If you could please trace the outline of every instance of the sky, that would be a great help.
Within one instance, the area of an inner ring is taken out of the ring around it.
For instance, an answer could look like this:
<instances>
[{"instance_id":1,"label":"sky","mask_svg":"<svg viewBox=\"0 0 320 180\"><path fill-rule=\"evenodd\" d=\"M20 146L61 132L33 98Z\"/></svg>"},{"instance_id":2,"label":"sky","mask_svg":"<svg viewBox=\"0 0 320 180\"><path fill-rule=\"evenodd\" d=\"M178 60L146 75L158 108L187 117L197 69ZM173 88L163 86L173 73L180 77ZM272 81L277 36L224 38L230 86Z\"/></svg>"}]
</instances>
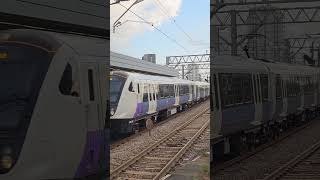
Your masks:
<instances>
[{"instance_id":1,"label":"sky","mask_svg":"<svg viewBox=\"0 0 320 180\"><path fill-rule=\"evenodd\" d=\"M139 16L143 18L143 20L139 18L131 12L127 12L119 21L123 24L115 28L115 32L111 31L111 51L120 53L141 59L144 54L156 54L157 64L165 64L166 60L166 56L200 54L209 53L210 41L210 0L143 0L143 1L135 5L130 9ZM110 17L110 27L112 28L114 23L126 9L119 4L111 5ZM124 7L129 7L135 0L120 2ZM153 28L151 24L161 31L161 32ZM111 4L115 0L110 0Z\"/></svg>"}]
</instances>

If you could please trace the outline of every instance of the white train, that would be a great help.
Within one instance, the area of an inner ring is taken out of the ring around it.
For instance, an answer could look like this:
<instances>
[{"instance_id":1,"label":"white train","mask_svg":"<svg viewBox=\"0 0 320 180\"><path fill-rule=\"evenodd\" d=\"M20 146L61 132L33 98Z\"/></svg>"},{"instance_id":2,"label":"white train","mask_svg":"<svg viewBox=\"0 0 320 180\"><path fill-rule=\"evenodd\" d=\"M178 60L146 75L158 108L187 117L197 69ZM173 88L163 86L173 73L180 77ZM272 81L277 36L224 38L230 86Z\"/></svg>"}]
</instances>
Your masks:
<instances>
[{"instance_id":1,"label":"white train","mask_svg":"<svg viewBox=\"0 0 320 180\"><path fill-rule=\"evenodd\" d=\"M175 113L182 110L188 106L203 100L209 97L209 83L203 82L197 82L179 79L178 78L149 75L123 71L113 71L111 75L110 88L110 102L111 128L112 134L124 134L133 132L141 127L145 126L145 122L147 119L151 119L155 122L161 118Z\"/></svg>"},{"instance_id":2,"label":"white train","mask_svg":"<svg viewBox=\"0 0 320 180\"><path fill-rule=\"evenodd\" d=\"M0 180L12 180L25 179L29 180L42 179L68 179L88 177L101 177L107 174L109 168L108 157L108 127L105 123L108 117L106 117L108 97L108 82L105 78L109 76L107 56L107 40L33 30L21 29L0 31L0 77L1 81L0 94Z\"/></svg>"},{"instance_id":3,"label":"white train","mask_svg":"<svg viewBox=\"0 0 320 180\"><path fill-rule=\"evenodd\" d=\"M214 59L211 69L212 99L211 141L213 158L218 158L229 153L237 154L245 147L256 145L269 138L273 138L290 126L296 125L302 122L313 118L319 112L320 102L320 72L319 68L308 66L265 61L232 56L221 56Z\"/></svg>"}]
</instances>

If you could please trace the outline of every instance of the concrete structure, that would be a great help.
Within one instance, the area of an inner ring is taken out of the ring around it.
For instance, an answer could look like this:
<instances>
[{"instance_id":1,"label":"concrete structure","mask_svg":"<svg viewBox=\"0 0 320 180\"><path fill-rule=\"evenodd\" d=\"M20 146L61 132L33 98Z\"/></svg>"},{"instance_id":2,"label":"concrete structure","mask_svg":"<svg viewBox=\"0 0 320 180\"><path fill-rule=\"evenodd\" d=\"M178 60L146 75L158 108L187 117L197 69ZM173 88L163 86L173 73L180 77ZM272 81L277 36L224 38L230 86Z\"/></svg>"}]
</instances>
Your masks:
<instances>
[{"instance_id":1,"label":"concrete structure","mask_svg":"<svg viewBox=\"0 0 320 180\"><path fill-rule=\"evenodd\" d=\"M142 60L154 63L156 64L156 54L145 54L142 58Z\"/></svg>"},{"instance_id":2,"label":"concrete structure","mask_svg":"<svg viewBox=\"0 0 320 180\"><path fill-rule=\"evenodd\" d=\"M1 2L0 11L1 23L7 23L5 24L24 26L42 28L63 31L70 31L84 34L88 34L106 37L109 37L109 21L108 6L109 1L99 0L69 0L65 1L47 0L46 1L40 0L30 0L26 1L10 0L2 0Z\"/></svg>"},{"instance_id":3,"label":"concrete structure","mask_svg":"<svg viewBox=\"0 0 320 180\"><path fill-rule=\"evenodd\" d=\"M140 59L117 53L113 52L110 52L110 64L111 70L113 70L117 69L131 71L144 73L149 74L165 76L174 77L178 77L179 75L178 71L174 69L169 67L156 64L150 62L144 61Z\"/></svg>"}]
</instances>

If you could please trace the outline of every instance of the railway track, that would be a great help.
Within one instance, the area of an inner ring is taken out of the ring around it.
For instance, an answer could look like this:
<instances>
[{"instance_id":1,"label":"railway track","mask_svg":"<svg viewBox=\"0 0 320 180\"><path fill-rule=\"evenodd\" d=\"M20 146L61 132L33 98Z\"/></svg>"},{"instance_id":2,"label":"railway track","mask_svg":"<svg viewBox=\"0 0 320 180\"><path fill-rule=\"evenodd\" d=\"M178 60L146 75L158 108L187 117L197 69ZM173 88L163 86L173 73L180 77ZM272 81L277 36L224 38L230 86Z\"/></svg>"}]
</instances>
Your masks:
<instances>
[{"instance_id":1,"label":"railway track","mask_svg":"<svg viewBox=\"0 0 320 180\"><path fill-rule=\"evenodd\" d=\"M122 138L124 139L119 139L111 143L111 147L110 148L111 150L133 139L139 136L140 136L148 131L148 129L144 129L136 133L131 135L127 137ZM178 113L175 114L157 123L152 127L155 128L162 125L171 120L178 117L178 116L182 115L186 113L192 108L196 108L200 106L206 102L208 101L206 100L204 101L194 105L190 108L189 108L182 112Z\"/></svg>"},{"instance_id":2,"label":"railway track","mask_svg":"<svg viewBox=\"0 0 320 180\"><path fill-rule=\"evenodd\" d=\"M244 154L238 157L236 157L232 159L222 163L216 164L213 165L213 168L211 174L213 175L236 164L240 163L245 160L269 148L280 143L290 137L308 127L314 123L315 121L316 120L311 120L311 121L299 127L295 128L284 134L277 139L266 143L259 146L254 150L250 152Z\"/></svg>"},{"instance_id":3,"label":"railway track","mask_svg":"<svg viewBox=\"0 0 320 180\"><path fill-rule=\"evenodd\" d=\"M175 164L184 154L199 137L209 128L210 116L210 111L208 107L196 115L186 119L186 122L178 127L170 133L155 142L139 153L132 157L127 161L113 170L110 174L111 179L159 179L165 175Z\"/></svg>"},{"instance_id":4,"label":"railway track","mask_svg":"<svg viewBox=\"0 0 320 180\"><path fill-rule=\"evenodd\" d=\"M320 178L320 140L319 142L315 144L308 149L303 152L290 161L271 173L262 180L287 180L298 179L319 180Z\"/></svg>"}]
</instances>

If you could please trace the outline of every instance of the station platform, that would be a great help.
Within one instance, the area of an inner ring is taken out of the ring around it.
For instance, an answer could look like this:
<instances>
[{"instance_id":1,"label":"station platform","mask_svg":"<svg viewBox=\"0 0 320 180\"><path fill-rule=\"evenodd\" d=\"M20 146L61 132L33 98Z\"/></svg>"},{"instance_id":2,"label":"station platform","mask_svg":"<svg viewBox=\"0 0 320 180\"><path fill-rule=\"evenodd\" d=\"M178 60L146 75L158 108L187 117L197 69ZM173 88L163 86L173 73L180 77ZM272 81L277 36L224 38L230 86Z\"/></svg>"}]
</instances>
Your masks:
<instances>
[{"instance_id":1,"label":"station platform","mask_svg":"<svg viewBox=\"0 0 320 180\"><path fill-rule=\"evenodd\" d=\"M172 68L149 62L136 58L118 53L114 52L110 52L110 65L111 69L117 70L123 70L136 72L143 73L147 74L164 76L171 77L178 77L180 73L176 70Z\"/></svg>"}]
</instances>

